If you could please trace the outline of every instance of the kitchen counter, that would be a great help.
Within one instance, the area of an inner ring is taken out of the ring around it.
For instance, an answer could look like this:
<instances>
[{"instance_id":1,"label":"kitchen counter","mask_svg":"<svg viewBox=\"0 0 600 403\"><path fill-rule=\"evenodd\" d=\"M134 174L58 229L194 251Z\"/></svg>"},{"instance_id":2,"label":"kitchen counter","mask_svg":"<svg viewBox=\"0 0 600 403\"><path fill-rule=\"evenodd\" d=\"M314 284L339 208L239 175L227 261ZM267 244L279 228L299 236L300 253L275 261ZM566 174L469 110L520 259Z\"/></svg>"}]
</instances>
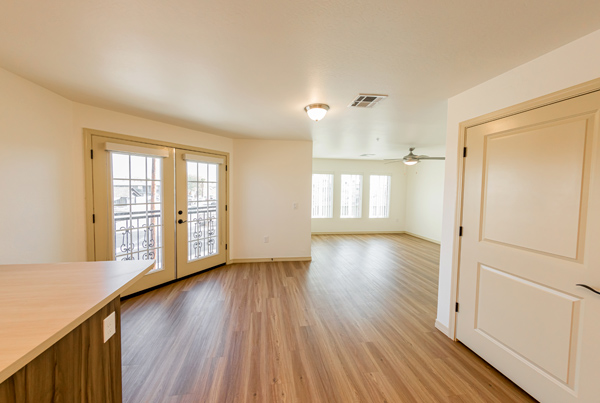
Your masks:
<instances>
[{"instance_id":1,"label":"kitchen counter","mask_svg":"<svg viewBox=\"0 0 600 403\"><path fill-rule=\"evenodd\" d=\"M4 265L0 267L0 384L6 380L113 301L154 266L154 261L103 262ZM120 333L118 333L119 352L120 356Z\"/></svg>"}]
</instances>

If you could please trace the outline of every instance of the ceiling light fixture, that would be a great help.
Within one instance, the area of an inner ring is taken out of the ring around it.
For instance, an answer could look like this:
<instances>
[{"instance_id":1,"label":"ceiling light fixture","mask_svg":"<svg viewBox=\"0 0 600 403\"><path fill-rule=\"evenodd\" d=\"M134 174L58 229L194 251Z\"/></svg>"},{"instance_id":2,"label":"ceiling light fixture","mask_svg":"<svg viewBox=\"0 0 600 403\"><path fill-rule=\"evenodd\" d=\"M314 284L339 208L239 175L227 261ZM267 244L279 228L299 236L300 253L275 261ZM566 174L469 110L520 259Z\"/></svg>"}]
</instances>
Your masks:
<instances>
[{"instance_id":1,"label":"ceiling light fixture","mask_svg":"<svg viewBox=\"0 0 600 403\"><path fill-rule=\"evenodd\" d=\"M329 106L325 104L315 103L316 104L311 104L306 106L304 109L306 112L309 118L315 121L318 121L322 119L326 114L329 109Z\"/></svg>"},{"instance_id":2,"label":"ceiling light fixture","mask_svg":"<svg viewBox=\"0 0 600 403\"><path fill-rule=\"evenodd\" d=\"M417 164L420 161L418 160L405 160L403 161L405 165L409 165L409 166Z\"/></svg>"}]
</instances>

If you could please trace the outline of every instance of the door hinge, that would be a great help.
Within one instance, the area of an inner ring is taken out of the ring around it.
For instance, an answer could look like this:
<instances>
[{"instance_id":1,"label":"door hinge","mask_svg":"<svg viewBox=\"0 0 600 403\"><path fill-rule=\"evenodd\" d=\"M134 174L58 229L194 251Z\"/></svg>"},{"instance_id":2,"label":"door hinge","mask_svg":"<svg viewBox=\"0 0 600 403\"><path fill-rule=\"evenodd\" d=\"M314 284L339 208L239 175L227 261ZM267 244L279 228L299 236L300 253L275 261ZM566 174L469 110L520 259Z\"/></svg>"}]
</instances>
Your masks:
<instances>
[{"instance_id":1,"label":"door hinge","mask_svg":"<svg viewBox=\"0 0 600 403\"><path fill-rule=\"evenodd\" d=\"M226 204L225 206L225 211L229 210L228 209L228 207Z\"/></svg>"},{"instance_id":2,"label":"door hinge","mask_svg":"<svg viewBox=\"0 0 600 403\"><path fill-rule=\"evenodd\" d=\"M464 147L463 150L463 158L467 156L467 147Z\"/></svg>"},{"instance_id":3,"label":"door hinge","mask_svg":"<svg viewBox=\"0 0 600 403\"><path fill-rule=\"evenodd\" d=\"M91 151L91 159L93 159L93 149L89 151Z\"/></svg>"},{"instance_id":4,"label":"door hinge","mask_svg":"<svg viewBox=\"0 0 600 403\"><path fill-rule=\"evenodd\" d=\"M226 172L228 169L228 165L224 166L226 167Z\"/></svg>"},{"instance_id":5,"label":"door hinge","mask_svg":"<svg viewBox=\"0 0 600 403\"><path fill-rule=\"evenodd\" d=\"M92 217L92 221L95 225L95 214L93 214Z\"/></svg>"},{"instance_id":6,"label":"door hinge","mask_svg":"<svg viewBox=\"0 0 600 403\"><path fill-rule=\"evenodd\" d=\"M463 234L463 228L461 225L459 228L459 236L462 236Z\"/></svg>"},{"instance_id":7,"label":"door hinge","mask_svg":"<svg viewBox=\"0 0 600 403\"><path fill-rule=\"evenodd\" d=\"M226 243L225 247L226 251L228 249L228 245Z\"/></svg>"},{"instance_id":8,"label":"door hinge","mask_svg":"<svg viewBox=\"0 0 600 403\"><path fill-rule=\"evenodd\" d=\"M459 304L460 303L456 302L455 307L455 312L457 312L458 314L459 310Z\"/></svg>"}]
</instances>

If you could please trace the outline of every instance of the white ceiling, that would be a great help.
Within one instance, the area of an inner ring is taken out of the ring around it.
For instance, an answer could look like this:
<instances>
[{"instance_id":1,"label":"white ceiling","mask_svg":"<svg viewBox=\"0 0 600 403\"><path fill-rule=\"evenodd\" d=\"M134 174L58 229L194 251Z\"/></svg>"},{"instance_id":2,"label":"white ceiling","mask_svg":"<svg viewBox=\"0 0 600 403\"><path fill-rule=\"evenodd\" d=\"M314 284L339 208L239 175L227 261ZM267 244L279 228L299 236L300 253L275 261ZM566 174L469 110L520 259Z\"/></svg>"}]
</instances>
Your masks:
<instances>
[{"instance_id":1,"label":"white ceiling","mask_svg":"<svg viewBox=\"0 0 600 403\"><path fill-rule=\"evenodd\" d=\"M220 0L121 1L109 0L4 0L0 6L0 65L72 100L234 138L313 139L315 157L357 158L364 153L374 153L376 159L404 156L409 145L420 147L444 143L447 98L600 28L600 1L572 0L467 0L440 1L406 0L303 0ZM358 93L389 94L388 98L372 109L351 109L346 107ZM310 122L302 108L313 102L327 103L332 108L323 122Z\"/></svg>"}]
</instances>

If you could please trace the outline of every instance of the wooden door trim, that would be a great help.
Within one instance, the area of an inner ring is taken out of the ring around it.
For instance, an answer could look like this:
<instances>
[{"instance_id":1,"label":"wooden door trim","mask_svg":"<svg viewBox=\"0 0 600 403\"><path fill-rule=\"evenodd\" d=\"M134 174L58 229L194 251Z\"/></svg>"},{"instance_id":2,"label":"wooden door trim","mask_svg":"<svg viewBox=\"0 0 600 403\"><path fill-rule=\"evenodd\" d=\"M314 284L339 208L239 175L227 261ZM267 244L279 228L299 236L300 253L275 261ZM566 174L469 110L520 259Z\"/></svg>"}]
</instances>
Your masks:
<instances>
[{"instance_id":1,"label":"wooden door trim","mask_svg":"<svg viewBox=\"0 0 600 403\"><path fill-rule=\"evenodd\" d=\"M85 212L86 234L86 255L87 261L95 261L95 235L93 217L94 211L93 172L93 167L91 155L92 151L92 137L91 133L86 133L86 129L84 129L84 165L85 187Z\"/></svg>"},{"instance_id":2,"label":"wooden door trim","mask_svg":"<svg viewBox=\"0 0 600 403\"><path fill-rule=\"evenodd\" d=\"M457 312L451 312L458 299L458 283L460 272L461 241L458 230L462 222L464 181L464 163L463 152L466 142L466 135L469 128L553 104L594 92L600 91L600 78L593 80L539 97L467 120L459 123L459 129L457 155L457 170L456 205L454 224L453 246L452 250L450 306L451 311L447 333L448 337L456 341L456 324Z\"/></svg>"},{"instance_id":3,"label":"wooden door trim","mask_svg":"<svg viewBox=\"0 0 600 403\"><path fill-rule=\"evenodd\" d=\"M108 132L94 129L83 128L84 135L93 135L137 142L151 145L167 147L176 148L222 156L229 157L229 153L227 152L202 148L185 144L175 143L158 140L147 138L133 136L117 133Z\"/></svg>"},{"instance_id":4,"label":"wooden door trim","mask_svg":"<svg viewBox=\"0 0 600 403\"><path fill-rule=\"evenodd\" d=\"M86 248L88 261L95 261L95 238L93 218L94 210L93 175L93 168L91 155L92 149L92 137L93 135L122 140L133 141L139 143L192 151L216 155L224 157L226 166L229 166L229 161L230 153L221 151L207 149L184 144L174 143L158 140L121 134L86 128L83 129L84 143L84 163L85 185L86 235ZM229 196L230 192L229 185L229 170L226 168L225 177L226 198L225 203L229 207ZM225 212L226 244L229 245L229 208ZM226 264L230 264L230 248L226 248Z\"/></svg>"}]
</instances>

